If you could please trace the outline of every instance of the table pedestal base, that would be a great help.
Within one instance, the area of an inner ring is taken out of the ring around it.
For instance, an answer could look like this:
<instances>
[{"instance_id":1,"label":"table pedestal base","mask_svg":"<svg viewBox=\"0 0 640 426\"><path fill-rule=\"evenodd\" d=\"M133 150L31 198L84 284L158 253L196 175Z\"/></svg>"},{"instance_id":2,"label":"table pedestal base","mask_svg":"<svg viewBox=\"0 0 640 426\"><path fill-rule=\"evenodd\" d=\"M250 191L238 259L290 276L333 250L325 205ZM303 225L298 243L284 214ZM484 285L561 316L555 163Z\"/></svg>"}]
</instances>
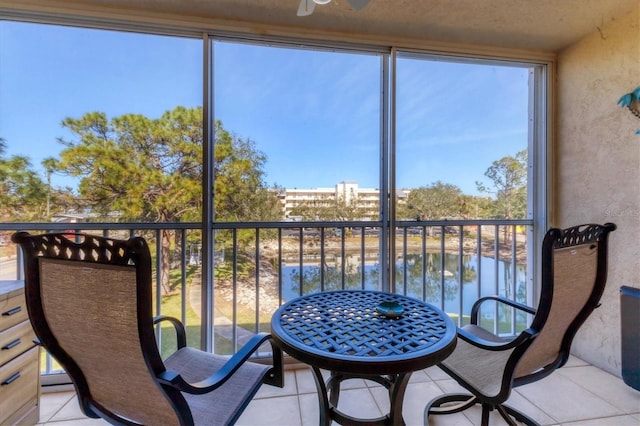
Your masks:
<instances>
[{"instance_id":1,"label":"table pedestal base","mask_svg":"<svg viewBox=\"0 0 640 426\"><path fill-rule=\"evenodd\" d=\"M404 395L411 373L405 373L381 376L377 375L363 375L332 372L326 383L320 369L316 367L312 367L318 395L321 426L329 426L333 420L341 425L381 425L405 425L402 413ZM386 416L370 419L358 419L344 413L337 409L340 392L340 383L345 380L357 378L374 381L382 385L388 390L390 402L390 411Z\"/></svg>"}]
</instances>

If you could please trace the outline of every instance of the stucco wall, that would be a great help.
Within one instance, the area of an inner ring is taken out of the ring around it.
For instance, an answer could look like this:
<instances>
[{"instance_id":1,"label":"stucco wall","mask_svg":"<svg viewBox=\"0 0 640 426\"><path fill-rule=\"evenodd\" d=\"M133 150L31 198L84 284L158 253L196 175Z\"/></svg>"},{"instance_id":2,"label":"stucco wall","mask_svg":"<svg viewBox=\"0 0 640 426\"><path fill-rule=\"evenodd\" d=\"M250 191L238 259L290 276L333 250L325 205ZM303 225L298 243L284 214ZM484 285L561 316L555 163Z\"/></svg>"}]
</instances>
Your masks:
<instances>
[{"instance_id":1,"label":"stucco wall","mask_svg":"<svg viewBox=\"0 0 640 426\"><path fill-rule=\"evenodd\" d=\"M616 375L620 375L620 315L619 288L624 285L640 288L640 136L634 133L640 126L640 121L627 110L617 106L618 99L640 85L640 9L599 29L594 27L594 33L560 53L558 57L557 130L555 172L556 207L554 224L563 227L583 223L598 223L613 222L619 227L610 237L609 275L601 307L594 312L576 338L572 350L575 355Z\"/></svg>"}]
</instances>

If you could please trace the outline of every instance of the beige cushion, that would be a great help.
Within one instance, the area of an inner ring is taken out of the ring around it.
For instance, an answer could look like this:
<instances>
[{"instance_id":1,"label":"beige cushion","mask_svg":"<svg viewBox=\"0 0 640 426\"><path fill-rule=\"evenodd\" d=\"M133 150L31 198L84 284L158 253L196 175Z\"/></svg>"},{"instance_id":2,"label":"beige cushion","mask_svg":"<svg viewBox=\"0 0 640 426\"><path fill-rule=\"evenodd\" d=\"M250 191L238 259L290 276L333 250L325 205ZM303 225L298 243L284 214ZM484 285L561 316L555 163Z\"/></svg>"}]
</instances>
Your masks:
<instances>
[{"instance_id":1,"label":"beige cushion","mask_svg":"<svg viewBox=\"0 0 640 426\"><path fill-rule=\"evenodd\" d=\"M196 425L203 425L212 426L228 424L228 420L239 413L246 399L247 394L251 395L260 387L262 379L271 366L250 362L246 362L234 373L232 377L219 388L204 395L183 394L189 405ZM182 348L165 360L165 368L178 372L189 382L193 383L204 379L208 376L219 370L229 357L211 354L192 348Z\"/></svg>"},{"instance_id":2,"label":"beige cushion","mask_svg":"<svg viewBox=\"0 0 640 426\"><path fill-rule=\"evenodd\" d=\"M475 388L479 393L488 396L495 396L500 392L502 379L506 364L514 349L507 350L495 351L486 350L475 346L458 337L456 347L453 353L442 362L444 366L451 370L468 384ZM471 325L466 325L462 329L490 342L501 343L505 343L502 339L477 326Z\"/></svg>"},{"instance_id":3,"label":"beige cushion","mask_svg":"<svg viewBox=\"0 0 640 426\"><path fill-rule=\"evenodd\" d=\"M546 323L538 336L521 359L516 368L515 377L521 377L529 374L551 363L558 357L561 343L564 335L570 325L575 319L580 310L584 307L595 286L597 263L597 244L585 244L585 245L554 250L554 285L551 309Z\"/></svg>"},{"instance_id":4,"label":"beige cushion","mask_svg":"<svg viewBox=\"0 0 640 426\"><path fill-rule=\"evenodd\" d=\"M553 298L548 318L540 333L522 357L517 365L514 377L521 377L532 373L544 367L557 359L563 338L568 328L585 305L595 285L597 262L597 244L587 244L580 246L554 250L554 277ZM500 391L505 368L514 349L502 351L492 351L479 348L468 343L459 337L457 345L452 355L441 363L474 388L481 394L489 397L496 396ZM476 325L465 325L464 331L490 343L505 343L502 339Z\"/></svg>"},{"instance_id":5,"label":"beige cushion","mask_svg":"<svg viewBox=\"0 0 640 426\"><path fill-rule=\"evenodd\" d=\"M96 402L123 416L148 425L167 425L178 424L178 419L165 396L149 372L143 357L138 334L136 296L136 267L83 263L69 260L39 259L43 310L51 329L62 348L77 362L87 381L91 395Z\"/></svg>"}]
</instances>

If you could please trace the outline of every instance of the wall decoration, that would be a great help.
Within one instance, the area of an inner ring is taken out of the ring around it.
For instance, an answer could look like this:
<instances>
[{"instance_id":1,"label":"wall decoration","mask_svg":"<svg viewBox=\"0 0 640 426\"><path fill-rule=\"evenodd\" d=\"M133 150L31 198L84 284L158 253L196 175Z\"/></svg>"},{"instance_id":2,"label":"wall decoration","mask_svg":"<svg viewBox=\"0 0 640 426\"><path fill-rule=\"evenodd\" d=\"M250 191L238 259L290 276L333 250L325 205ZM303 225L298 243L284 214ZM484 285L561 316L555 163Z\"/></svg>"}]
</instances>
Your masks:
<instances>
[{"instance_id":1,"label":"wall decoration","mask_svg":"<svg viewBox=\"0 0 640 426\"><path fill-rule=\"evenodd\" d=\"M637 86L632 92L625 94L618 100L618 104L622 107L627 107L631 112L635 116L640 119L640 86ZM640 135L640 129L636 131L636 134Z\"/></svg>"}]
</instances>

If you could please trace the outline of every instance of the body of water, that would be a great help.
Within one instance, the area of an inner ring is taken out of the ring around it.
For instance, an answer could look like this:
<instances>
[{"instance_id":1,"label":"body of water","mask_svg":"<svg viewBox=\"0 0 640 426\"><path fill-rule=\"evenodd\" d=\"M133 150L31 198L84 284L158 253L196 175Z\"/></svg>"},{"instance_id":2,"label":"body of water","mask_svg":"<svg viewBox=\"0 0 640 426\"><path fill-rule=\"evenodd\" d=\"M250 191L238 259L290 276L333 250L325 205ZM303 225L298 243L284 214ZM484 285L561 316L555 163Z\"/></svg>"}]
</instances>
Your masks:
<instances>
[{"instance_id":1,"label":"body of water","mask_svg":"<svg viewBox=\"0 0 640 426\"><path fill-rule=\"evenodd\" d=\"M459 256L455 254L445 254L444 261L439 253L427 253L424 263L421 255L408 255L406 261L399 261L396 265L396 291L428 302L440 307L448 313L468 315L474 302L481 296L499 294L523 303L527 303L527 287L526 266L517 264L514 271L512 262L498 260L497 265L494 258L469 255ZM362 277L362 267L359 261L347 259L343 278L342 267L328 264L324 268L324 289L320 285L320 265L305 265L302 269L302 291L299 265L283 265L283 296L286 301L303 294L341 289L356 289L381 290L379 264L374 262L366 263L364 269L364 281Z\"/></svg>"}]
</instances>

